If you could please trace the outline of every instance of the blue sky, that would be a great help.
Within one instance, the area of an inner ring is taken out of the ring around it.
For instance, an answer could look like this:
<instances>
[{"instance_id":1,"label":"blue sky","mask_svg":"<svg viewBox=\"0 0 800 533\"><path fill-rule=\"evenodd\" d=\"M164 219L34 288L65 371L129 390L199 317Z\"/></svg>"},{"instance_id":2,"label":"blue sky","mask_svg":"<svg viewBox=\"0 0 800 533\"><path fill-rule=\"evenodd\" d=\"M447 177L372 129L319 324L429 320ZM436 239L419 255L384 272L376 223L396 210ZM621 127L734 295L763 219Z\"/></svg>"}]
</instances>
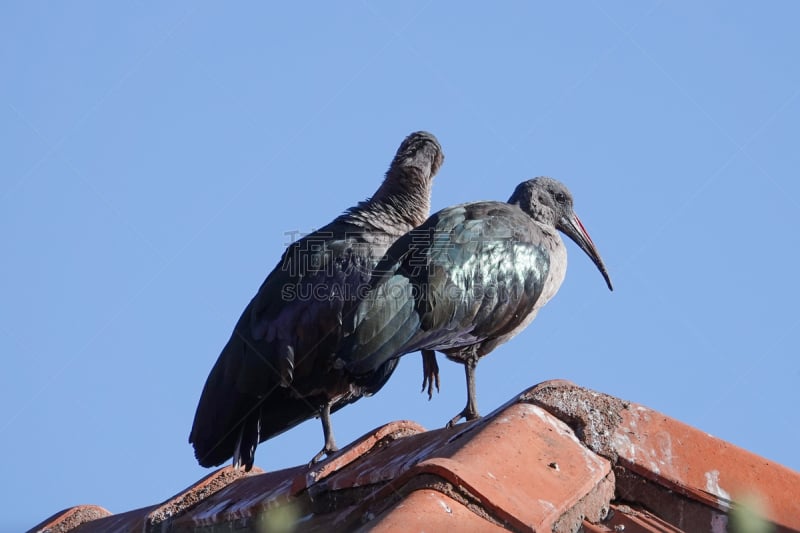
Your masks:
<instances>
[{"instance_id":1,"label":"blue sky","mask_svg":"<svg viewBox=\"0 0 800 533\"><path fill-rule=\"evenodd\" d=\"M204 476L186 441L202 384L242 310L288 244L288 232L316 229L376 189L399 143L409 132L425 128L439 137L447 158L434 186L433 209L467 201L507 199L517 183L541 174L566 182L615 283L611 294L588 258L569 242L570 267L560 292L525 332L481 361L477 371L479 407L484 414L537 382L560 377L655 409L794 469L798 469L800 284L796 275L800 202L800 70L797 2L595 2L566 6L514 1L489 9L482 3L410 2L282 5L177 2L157 4L7 2L0 9L0 135L3 139L0 179L0 355L0 447L6 491L0 530L26 528L65 507L92 502L117 513L161 501ZM442 392L429 402L422 393L419 357L405 358L385 390L334 415L333 425L341 445L390 420L409 419L437 429L464 406L463 368L442 359ZM270 471L306 462L323 444L316 419L259 446L255 464Z\"/></svg>"}]
</instances>

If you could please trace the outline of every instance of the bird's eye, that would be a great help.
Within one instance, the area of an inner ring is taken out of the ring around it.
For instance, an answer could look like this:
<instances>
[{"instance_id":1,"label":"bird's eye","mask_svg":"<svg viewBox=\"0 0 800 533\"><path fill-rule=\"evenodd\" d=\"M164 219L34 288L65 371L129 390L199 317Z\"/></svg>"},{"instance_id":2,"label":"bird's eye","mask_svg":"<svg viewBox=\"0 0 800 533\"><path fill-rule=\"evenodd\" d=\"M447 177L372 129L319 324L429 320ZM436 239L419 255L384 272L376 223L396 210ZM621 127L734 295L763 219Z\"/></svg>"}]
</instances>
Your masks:
<instances>
[{"instance_id":1,"label":"bird's eye","mask_svg":"<svg viewBox=\"0 0 800 533\"><path fill-rule=\"evenodd\" d=\"M557 192L559 193L556 193L555 198L557 202L562 204L565 203L567 198L565 194L561 192Z\"/></svg>"}]
</instances>

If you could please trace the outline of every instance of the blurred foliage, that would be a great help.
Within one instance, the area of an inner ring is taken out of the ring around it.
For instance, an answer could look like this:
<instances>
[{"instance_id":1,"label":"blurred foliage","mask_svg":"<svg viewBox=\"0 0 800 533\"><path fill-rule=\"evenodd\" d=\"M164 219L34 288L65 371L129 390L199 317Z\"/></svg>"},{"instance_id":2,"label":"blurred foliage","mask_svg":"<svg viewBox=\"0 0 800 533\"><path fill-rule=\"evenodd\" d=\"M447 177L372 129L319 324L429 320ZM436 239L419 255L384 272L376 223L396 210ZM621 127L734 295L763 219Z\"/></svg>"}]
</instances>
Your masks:
<instances>
[{"instance_id":1,"label":"blurred foliage","mask_svg":"<svg viewBox=\"0 0 800 533\"><path fill-rule=\"evenodd\" d=\"M744 497L735 504L729 516L729 530L733 533L771 533L775 531L775 527L771 522L764 518L765 514L765 505L762 497L756 494L752 494Z\"/></svg>"},{"instance_id":2,"label":"blurred foliage","mask_svg":"<svg viewBox=\"0 0 800 533\"><path fill-rule=\"evenodd\" d=\"M297 530L298 521L301 517L301 510L297 502L287 502L275 507L269 508L262 513L256 525L256 530L263 533L291 533Z\"/></svg>"}]
</instances>

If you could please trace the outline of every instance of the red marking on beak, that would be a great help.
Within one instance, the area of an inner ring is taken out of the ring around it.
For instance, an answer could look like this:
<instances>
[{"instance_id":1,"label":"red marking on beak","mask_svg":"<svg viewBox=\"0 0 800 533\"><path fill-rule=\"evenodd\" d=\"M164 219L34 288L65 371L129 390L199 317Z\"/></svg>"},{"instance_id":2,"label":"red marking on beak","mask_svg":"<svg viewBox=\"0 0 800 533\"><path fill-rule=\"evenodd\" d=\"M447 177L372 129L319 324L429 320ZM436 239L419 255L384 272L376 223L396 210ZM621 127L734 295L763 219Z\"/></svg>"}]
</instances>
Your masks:
<instances>
[{"instance_id":1,"label":"red marking on beak","mask_svg":"<svg viewBox=\"0 0 800 533\"><path fill-rule=\"evenodd\" d=\"M573 214L574 217L580 229L583 234L592 245L594 246L594 245L593 241L577 215Z\"/></svg>"}]
</instances>

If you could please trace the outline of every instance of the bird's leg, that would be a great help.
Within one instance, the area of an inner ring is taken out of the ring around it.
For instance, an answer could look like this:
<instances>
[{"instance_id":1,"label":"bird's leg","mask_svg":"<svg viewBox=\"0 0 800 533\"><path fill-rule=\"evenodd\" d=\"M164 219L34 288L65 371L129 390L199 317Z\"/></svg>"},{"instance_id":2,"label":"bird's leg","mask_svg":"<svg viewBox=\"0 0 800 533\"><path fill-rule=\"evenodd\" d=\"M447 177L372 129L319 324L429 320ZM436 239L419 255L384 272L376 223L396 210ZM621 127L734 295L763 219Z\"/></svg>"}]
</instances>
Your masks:
<instances>
[{"instance_id":1,"label":"bird's leg","mask_svg":"<svg viewBox=\"0 0 800 533\"><path fill-rule=\"evenodd\" d=\"M464 409L449 421L446 427L452 427L463 418L466 421L474 420L480 417L477 406L475 379L475 371L478 359L477 354L472 353L464 362L467 385L467 403Z\"/></svg>"},{"instance_id":2,"label":"bird's leg","mask_svg":"<svg viewBox=\"0 0 800 533\"><path fill-rule=\"evenodd\" d=\"M427 384L427 389L429 400L432 398L434 384L438 393L440 389L440 384L439 369L434 350L421 350L423 365L423 378L422 391L425 391Z\"/></svg>"},{"instance_id":3,"label":"bird's leg","mask_svg":"<svg viewBox=\"0 0 800 533\"><path fill-rule=\"evenodd\" d=\"M331 402L327 402L320 410L320 418L322 423L325 442L323 447L311 460L309 464L312 465L320 461L323 456L330 456L337 452L338 450L332 430L331 419L330 421Z\"/></svg>"}]
</instances>

